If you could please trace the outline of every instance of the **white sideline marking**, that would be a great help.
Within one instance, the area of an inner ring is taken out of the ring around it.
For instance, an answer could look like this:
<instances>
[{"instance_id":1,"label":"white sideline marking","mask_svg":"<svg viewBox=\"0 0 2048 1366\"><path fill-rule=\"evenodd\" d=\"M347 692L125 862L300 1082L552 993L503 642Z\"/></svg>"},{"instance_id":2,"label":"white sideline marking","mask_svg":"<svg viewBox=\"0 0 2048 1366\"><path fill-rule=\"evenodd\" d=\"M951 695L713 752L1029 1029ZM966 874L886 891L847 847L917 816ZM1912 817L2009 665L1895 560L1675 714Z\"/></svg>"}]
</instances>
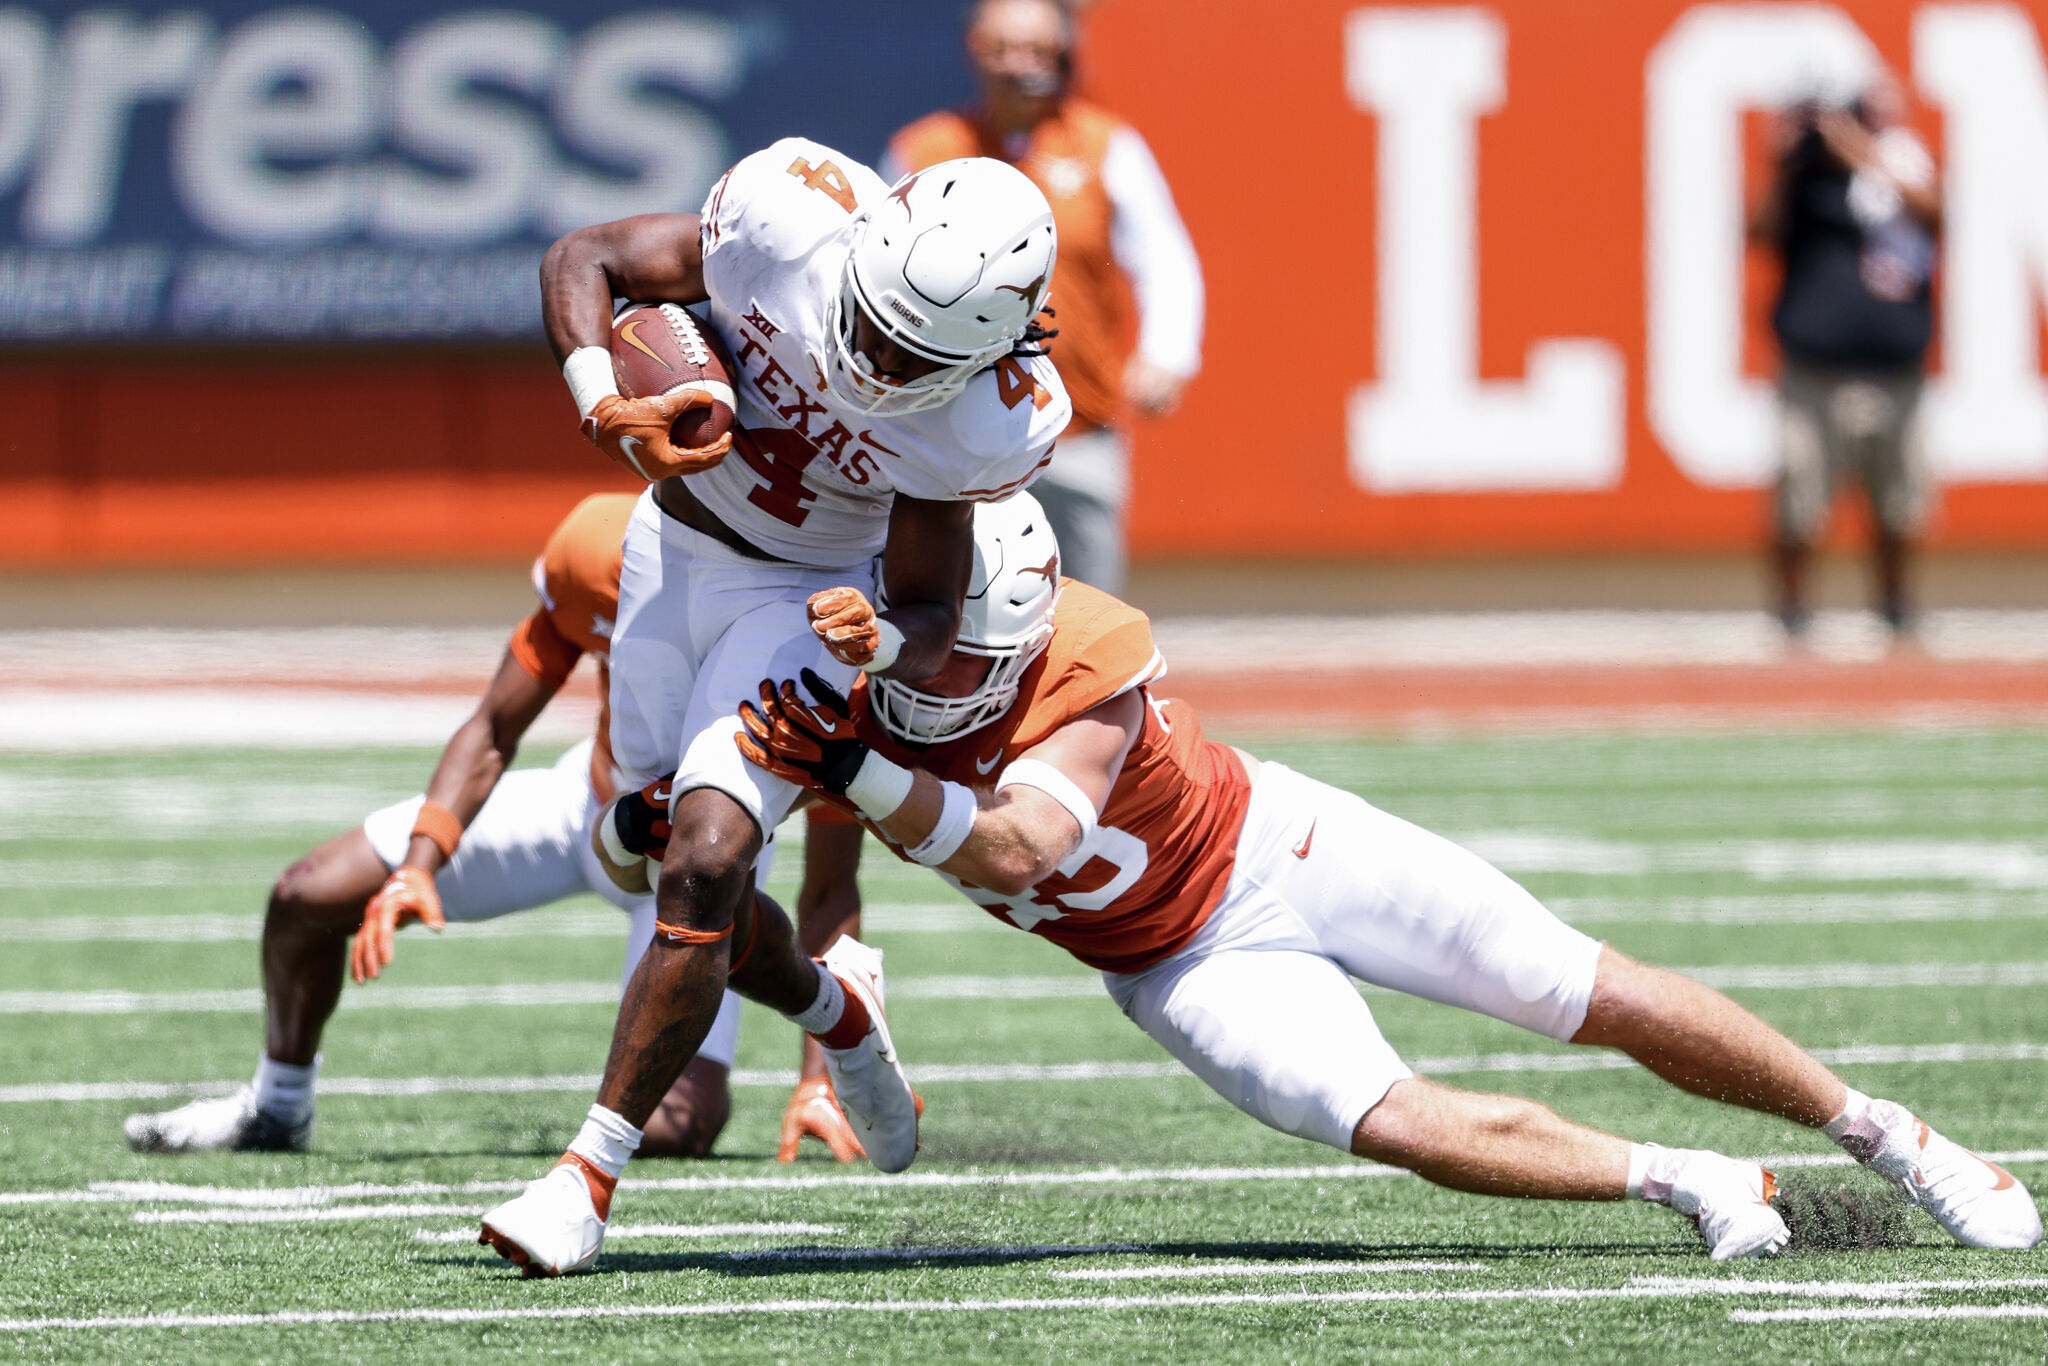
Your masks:
<instances>
[{"instance_id":1,"label":"white sideline marking","mask_svg":"<svg viewBox=\"0 0 2048 1366\"><path fill-rule=\"evenodd\" d=\"M1053 1279L1084 1281L1107 1281L1301 1275L1343 1275L1422 1272L1482 1272L1489 1269L1486 1264L1475 1262L1413 1260L1409 1261L1341 1261L1294 1263L1220 1263L1205 1265L1176 1264L1144 1267L1055 1270L1045 1273Z\"/></svg>"},{"instance_id":2,"label":"white sideline marking","mask_svg":"<svg viewBox=\"0 0 2048 1366\"><path fill-rule=\"evenodd\" d=\"M615 978L596 981L428 987L369 987L343 993L340 1006L345 1009L450 1009L497 1006L532 1007L617 1003L621 989ZM257 1013L265 1008L261 988L172 992L141 992L118 990L0 992L0 1015L51 1014L115 1015L169 1013ZM1011 977L937 976L890 982L890 998L950 1000L1106 998L1097 977Z\"/></svg>"},{"instance_id":3,"label":"white sideline marking","mask_svg":"<svg viewBox=\"0 0 2048 1366\"><path fill-rule=\"evenodd\" d=\"M1674 844L1621 841L1531 829L1455 833L1455 841L1504 870L1514 873L1573 873L1606 876L1638 876L1655 872L1737 873L1758 881L1804 880L1850 882L1920 879L1958 882L1989 888L2018 890L2048 887L2048 853L2026 843L1911 839L1734 840Z\"/></svg>"},{"instance_id":4,"label":"white sideline marking","mask_svg":"<svg viewBox=\"0 0 2048 1366\"><path fill-rule=\"evenodd\" d=\"M1879 1305L1838 1308L1814 1308L1775 1310L1734 1310L1728 1316L1731 1322L1755 1324L1765 1323L1843 1321L2001 1319L2048 1319L2048 1304L2006 1304L1995 1305Z\"/></svg>"},{"instance_id":5,"label":"white sideline marking","mask_svg":"<svg viewBox=\"0 0 2048 1366\"><path fill-rule=\"evenodd\" d=\"M257 1224L407 1219L426 1217L475 1217L485 1212L486 1206L479 1204L460 1205L416 1203L412 1204L356 1204L303 1208L209 1209L183 1210L143 1210L130 1215L133 1222L148 1224Z\"/></svg>"},{"instance_id":6,"label":"white sideline marking","mask_svg":"<svg viewBox=\"0 0 2048 1366\"><path fill-rule=\"evenodd\" d=\"M2022 920L2048 918L2048 903L2035 896L2010 892L1955 892L1919 891L1895 893L1833 892L1685 897L1565 896L1545 899L1547 907L1574 925L1613 923L1767 926Z\"/></svg>"},{"instance_id":7,"label":"white sideline marking","mask_svg":"<svg viewBox=\"0 0 2048 1366\"><path fill-rule=\"evenodd\" d=\"M836 1299L734 1301L672 1305L607 1305L481 1309L289 1310L255 1314L185 1314L0 1320L0 1332L142 1328L259 1327L400 1322L457 1324L498 1322L694 1318L738 1315L1044 1312L1048 1310L1088 1311L1340 1303L1492 1303L1680 1299L1714 1296L1806 1294L1834 1295L1839 1283L1643 1278L1621 1287L1541 1287L1505 1289L1332 1290L1190 1295L1040 1297L994 1299L852 1301ZM2044 1282L1892 1282L1897 1294L1956 1285L1962 1288L2036 1287Z\"/></svg>"},{"instance_id":8,"label":"white sideline marking","mask_svg":"<svg viewBox=\"0 0 2048 1366\"><path fill-rule=\"evenodd\" d=\"M2048 960L2016 963L1904 964L1844 963L1680 967L1672 970L1722 990L2028 987L2048 984ZM367 987L342 994L343 1009L451 1009L500 1006L537 1007L616 1003L621 990L614 979L596 981L428 987ZM151 993L122 990L50 991L0 991L0 1015L55 1014L110 1015L173 1013L259 1013L264 1007L263 991L252 988ZM1030 1000L1106 998L1098 978L1073 976L934 976L906 978L889 983L890 997L900 1000Z\"/></svg>"},{"instance_id":9,"label":"white sideline marking","mask_svg":"<svg viewBox=\"0 0 2048 1366\"><path fill-rule=\"evenodd\" d=\"M737 1236L841 1235L846 1231L840 1226L805 1223L727 1223L695 1225L658 1224L607 1226L605 1237L607 1242L636 1238L704 1238ZM434 1243L478 1243L476 1231L471 1229L443 1230L418 1229L411 1235L415 1241Z\"/></svg>"},{"instance_id":10,"label":"white sideline marking","mask_svg":"<svg viewBox=\"0 0 2048 1366\"><path fill-rule=\"evenodd\" d=\"M1176 1062L1084 1062L1064 1064L931 1064L907 1066L906 1070L918 1083L1016 1082L1021 1083L1172 1079L1191 1076ZM319 1094L382 1097L476 1094L570 1093L595 1090L602 1079L596 1074L564 1074L523 1077L322 1078ZM2048 1061L2048 1044L1948 1044L1872 1045L1811 1050L1813 1056L1829 1066ZM229 1079L192 1082L31 1083L0 1086L0 1104L156 1100L232 1093L241 1083ZM1616 1053L1579 1050L1567 1052L1513 1052L1409 1058L1410 1067L1424 1075L1626 1070L1638 1064ZM737 1069L728 1078L733 1087L789 1087L797 1081L794 1070Z\"/></svg>"},{"instance_id":11,"label":"white sideline marking","mask_svg":"<svg viewBox=\"0 0 2048 1366\"><path fill-rule=\"evenodd\" d=\"M621 1179L621 1191L686 1192L831 1189L836 1188L922 1188L1086 1186L1372 1179L1412 1175L1404 1170L1366 1162L1288 1167L1103 1168L1053 1171L928 1172L886 1175L857 1172L798 1176L710 1176ZM457 1183L349 1184L294 1187L226 1187L163 1182L96 1182L82 1189L0 1192L0 1205L179 1203L259 1209L290 1209L329 1205L336 1200L494 1194L522 1190L524 1180L500 1179ZM1762 1155L1754 1160L1773 1167L1847 1166L1851 1159L1840 1153ZM1982 1151L1981 1158L2007 1166L2048 1162L2048 1149Z\"/></svg>"}]
</instances>

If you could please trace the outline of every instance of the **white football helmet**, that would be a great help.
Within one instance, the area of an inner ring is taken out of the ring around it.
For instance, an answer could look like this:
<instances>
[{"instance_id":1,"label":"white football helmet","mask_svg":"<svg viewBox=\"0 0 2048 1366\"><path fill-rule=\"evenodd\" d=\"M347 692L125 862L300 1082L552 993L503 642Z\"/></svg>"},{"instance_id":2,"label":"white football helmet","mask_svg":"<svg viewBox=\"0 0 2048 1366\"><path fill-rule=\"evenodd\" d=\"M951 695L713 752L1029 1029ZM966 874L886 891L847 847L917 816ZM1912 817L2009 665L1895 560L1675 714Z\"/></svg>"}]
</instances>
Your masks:
<instances>
[{"instance_id":1,"label":"white football helmet","mask_svg":"<svg viewBox=\"0 0 2048 1366\"><path fill-rule=\"evenodd\" d=\"M955 651L993 659L983 683L967 697L943 697L923 692L899 680L874 675L869 678L870 709L883 728L900 740L922 745L958 738L994 722L1016 701L1023 675L1052 638L1060 578L1058 546L1040 504L1026 491L1002 501L977 505L974 520L974 562Z\"/></svg>"},{"instance_id":2,"label":"white football helmet","mask_svg":"<svg viewBox=\"0 0 2048 1366\"><path fill-rule=\"evenodd\" d=\"M1003 161L978 157L946 161L902 178L879 204L864 211L856 221L838 293L827 303L825 374L834 394L865 413L886 416L920 411L950 402L975 374L1007 355L1045 303L1057 252L1056 232L1049 204L1040 190L1021 172ZM939 371L901 385L877 377L853 345L856 309L904 350L941 365Z\"/></svg>"}]
</instances>

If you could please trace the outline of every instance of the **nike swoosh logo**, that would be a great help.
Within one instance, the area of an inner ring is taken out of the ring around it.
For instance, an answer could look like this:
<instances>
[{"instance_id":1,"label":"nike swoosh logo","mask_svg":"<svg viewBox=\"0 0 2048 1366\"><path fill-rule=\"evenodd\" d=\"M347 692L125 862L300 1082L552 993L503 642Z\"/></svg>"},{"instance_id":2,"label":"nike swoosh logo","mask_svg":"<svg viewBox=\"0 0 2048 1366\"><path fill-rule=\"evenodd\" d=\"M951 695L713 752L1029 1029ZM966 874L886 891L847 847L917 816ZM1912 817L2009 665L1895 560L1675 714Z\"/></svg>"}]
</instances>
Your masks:
<instances>
[{"instance_id":1,"label":"nike swoosh logo","mask_svg":"<svg viewBox=\"0 0 2048 1366\"><path fill-rule=\"evenodd\" d=\"M1302 859L1308 857L1316 827L1316 823L1312 822L1311 827L1301 844L1292 850L1295 857Z\"/></svg>"},{"instance_id":2,"label":"nike swoosh logo","mask_svg":"<svg viewBox=\"0 0 2048 1366\"><path fill-rule=\"evenodd\" d=\"M974 765L980 775L985 776L994 770L995 766L1001 762L1002 753L1000 750L985 763L979 759L975 760Z\"/></svg>"},{"instance_id":3,"label":"nike swoosh logo","mask_svg":"<svg viewBox=\"0 0 2048 1366\"><path fill-rule=\"evenodd\" d=\"M1986 1167L1996 1174L1998 1180L1991 1186L1991 1191L2001 1191L2012 1187L2017 1184L2015 1179L1999 1165L1979 1157Z\"/></svg>"},{"instance_id":4,"label":"nike swoosh logo","mask_svg":"<svg viewBox=\"0 0 2048 1366\"><path fill-rule=\"evenodd\" d=\"M637 332L645 319L636 319L623 326L620 330L621 337L630 345L653 359L665 369L673 373L673 367L638 337Z\"/></svg>"},{"instance_id":5,"label":"nike swoosh logo","mask_svg":"<svg viewBox=\"0 0 2048 1366\"><path fill-rule=\"evenodd\" d=\"M620 436L619 441L621 453L636 472L645 480L653 482L652 476L648 475L637 456L636 449L642 444L639 438L631 436Z\"/></svg>"}]
</instances>

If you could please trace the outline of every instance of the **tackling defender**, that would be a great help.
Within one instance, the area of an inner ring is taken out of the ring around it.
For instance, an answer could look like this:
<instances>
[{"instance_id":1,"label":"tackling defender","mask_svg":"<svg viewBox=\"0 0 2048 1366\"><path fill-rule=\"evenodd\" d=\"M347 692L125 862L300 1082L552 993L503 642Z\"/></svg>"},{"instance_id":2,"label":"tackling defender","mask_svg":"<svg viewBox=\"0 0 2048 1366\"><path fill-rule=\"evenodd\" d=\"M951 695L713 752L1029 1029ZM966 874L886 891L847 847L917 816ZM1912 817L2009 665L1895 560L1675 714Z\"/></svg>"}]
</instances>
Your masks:
<instances>
[{"instance_id":1,"label":"tackling defender","mask_svg":"<svg viewBox=\"0 0 2048 1366\"><path fill-rule=\"evenodd\" d=\"M579 230L551 246L542 266L543 319L589 437L619 464L654 479L626 530L619 610L611 648L612 749L630 787L672 771L671 830L658 872L656 935L626 991L598 1099L561 1163L483 1219L482 1238L535 1275L577 1270L595 1260L611 1190L662 1096L703 1042L727 982L822 1037L835 1089L878 1169L902 1170L916 1153L916 1100L895 1061L882 1015L880 956L845 938L818 967L798 956L787 919L745 896L757 853L802 789L744 761L735 749L736 709L760 677L812 670L847 687L860 672L922 677L942 666L956 634L972 555L972 506L1026 486L1046 463L1071 410L1037 325L1056 257L1056 233L1045 197L1013 167L979 157L938 164L888 187L868 168L812 141L788 138L740 161L712 190L700 215L649 215ZM608 346L614 299L702 304L735 361L738 428L709 449L676 449L669 435L685 399L618 395ZM644 859L611 843L606 854L628 883L645 877ZM886 608L875 609L877 555Z\"/></svg>"},{"instance_id":2,"label":"tackling defender","mask_svg":"<svg viewBox=\"0 0 2048 1366\"><path fill-rule=\"evenodd\" d=\"M1970 1247L2033 1248L2042 1230L2031 1196L2010 1174L1950 1141L1896 1102L1864 1096L1732 1000L1682 976L1635 962L1562 923L1522 888L1472 854L1342 791L1204 737L1190 707L1150 691L1165 669L1142 613L1081 583L1057 581L1057 551L1033 498L1022 495L979 511L976 567L962 632L944 667L914 685L890 678L863 680L849 704L823 679L807 675L808 705L790 682L763 682L740 745L752 760L853 810L902 855L930 867L1000 919L1050 939L1095 968L1124 1013L1220 1094L1265 1124L1471 1192L1556 1199L1649 1199L1695 1218L1715 1260L1773 1254L1788 1241L1767 1169L1713 1153L1638 1144L1571 1123L1534 1101L1458 1090L1414 1075L1381 1036L1351 978L1466 1008L1569 1042L1618 1048L1681 1089L1819 1128Z\"/></svg>"},{"instance_id":3,"label":"tackling defender","mask_svg":"<svg viewBox=\"0 0 2048 1366\"><path fill-rule=\"evenodd\" d=\"M515 629L496 675L471 718L450 738L425 794L371 813L359 827L330 839L285 871L272 890L262 939L268 1037L252 1083L231 1097L202 1099L164 1113L132 1115L124 1130L137 1151L300 1150L310 1141L320 1035L340 996L347 963L360 984L393 961L395 929L415 920L437 930L448 920L481 921L592 890L631 916L624 967L629 974L654 933L654 898L623 893L603 874L588 837L593 818L616 791L604 712L594 734L550 768L511 770L518 744L587 653L597 661L600 694L604 694L608 638L617 603L621 538L634 500L627 494L585 498L554 530L533 570L540 606ZM729 1113L728 1075L736 1044L739 1002L728 993L705 1044L648 1126L648 1155L702 1156L709 1151ZM796 1118L836 1149L851 1139L835 1112L812 1107Z\"/></svg>"}]
</instances>

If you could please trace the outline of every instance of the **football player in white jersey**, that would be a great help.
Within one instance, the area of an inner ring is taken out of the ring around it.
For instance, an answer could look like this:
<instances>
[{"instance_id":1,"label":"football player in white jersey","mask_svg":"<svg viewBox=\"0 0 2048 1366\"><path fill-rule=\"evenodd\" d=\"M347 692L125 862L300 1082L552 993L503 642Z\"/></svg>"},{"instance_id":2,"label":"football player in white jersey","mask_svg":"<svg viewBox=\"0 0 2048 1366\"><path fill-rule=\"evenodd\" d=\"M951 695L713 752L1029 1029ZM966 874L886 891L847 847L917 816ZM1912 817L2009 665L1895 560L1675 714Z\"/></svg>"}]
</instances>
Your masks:
<instances>
[{"instance_id":1,"label":"football player in white jersey","mask_svg":"<svg viewBox=\"0 0 2048 1366\"><path fill-rule=\"evenodd\" d=\"M918 1103L896 1062L882 1013L881 955L843 938L817 967L799 955L782 912L747 898L755 858L801 789L744 761L736 747L737 709L764 676L793 677L806 667L843 689L861 672L921 680L949 657L972 562L973 505L1025 487L1045 464L1071 409L1038 325L1057 252L1053 218L1041 191L1006 163L977 157L938 164L889 187L863 165L807 139L785 139L737 163L711 191L700 215L647 215L575 231L554 244L541 265L544 322L591 441L652 483L628 525L611 659L612 752L628 789L673 770L669 836L657 883L657 934L627 988L597 1102L560 1164L483 1219L483 1239L535 1275L581 1270L596 1259L611 1191L655 1107L704 1039L734 963L751 958L734 988L782 1012L821 1040L836 1094L877 1168L899 1171L915 1157ZM734 361L739 429L705 450L676 449L668 434L684 400L619 396L608 348L617 299L707 304ZM598 821L615 875L627 884L646 877L646 862L616 837L615 822L647 819L646 798L629 790L612 818Z\"/></svg>"}]
</instances>

